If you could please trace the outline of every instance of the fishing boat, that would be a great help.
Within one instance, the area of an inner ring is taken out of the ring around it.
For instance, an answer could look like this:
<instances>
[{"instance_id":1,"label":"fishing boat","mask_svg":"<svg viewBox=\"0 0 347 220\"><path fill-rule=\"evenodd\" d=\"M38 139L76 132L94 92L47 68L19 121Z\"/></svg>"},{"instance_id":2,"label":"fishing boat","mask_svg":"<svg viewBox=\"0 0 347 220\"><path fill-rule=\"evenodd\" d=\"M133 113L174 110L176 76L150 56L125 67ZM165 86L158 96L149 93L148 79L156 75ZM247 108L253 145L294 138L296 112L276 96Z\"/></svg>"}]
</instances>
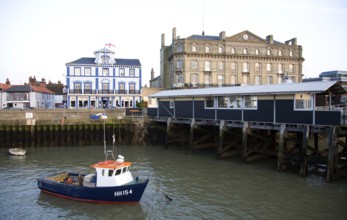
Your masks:
<instances>
[{"instance_id":1,"label":"fishing boat","mask_svg":"<svg viewBox=\"0 0 347 220\"><path fill-rule=\"evenodd\" d=\"M22 148L10 148L9 150L9 154L16 156L24 156L26 154L26 150Z\"/></svg>"},{"instance_id":2,"label":"fishing boat","mask_svg":"<svg viewBox=\"0 0 347 220\"><path fill-rule=\"evenodd\" d=\"M59 172L40 177L37 180L39 189L43 192L57 196L79 201L106 203L134 203L139 202L149 181L148 179L141 179L137 177L134 179L130 170L132 163L124 160L123 156L119 154L116 160L113 155L115 149L107 151L105 137L104 139L104 152L106 156L105 160L91 165L91 167L95 169L95 173L88 174L84 174L76 172ZM107 159L110 154L113 159L109 160ZM113 144L115 141L115 135L113 135Z\"/></svg>"}]
</instances>

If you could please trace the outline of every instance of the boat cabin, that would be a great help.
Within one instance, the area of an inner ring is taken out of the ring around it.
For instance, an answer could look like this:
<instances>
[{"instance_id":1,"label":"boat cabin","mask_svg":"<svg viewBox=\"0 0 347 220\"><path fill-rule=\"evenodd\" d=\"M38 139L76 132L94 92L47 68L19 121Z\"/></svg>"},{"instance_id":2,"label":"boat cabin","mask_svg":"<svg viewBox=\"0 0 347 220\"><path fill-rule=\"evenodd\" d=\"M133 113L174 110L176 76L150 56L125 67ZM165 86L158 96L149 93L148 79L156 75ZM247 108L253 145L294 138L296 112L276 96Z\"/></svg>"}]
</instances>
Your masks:
<instances>
[{"instance_id":1,"label":"boat cabin","mask_svg":"<svg viewBox=\"0 0 347 220\"><path fill-rule=\"evenodd\" d=\"M128 183L134 180L130 171L131 162L125 162L121 160L117 159L118 160L110 160L102 161L92 165L90 166L96 169L96 187L103 187L120 186Z\"/></svg>"},{"instance_id":2,"label":"boat cabin","mask_svg":"<svg viewBox=\"0 0 347 220\"><path fill-rule=\"evenodd\" d=\"M159 92L150 96L157 99L157 105L148 109L148 115L155 118L192 119L210 121L219 121L221 120L237 122L257 122L279 124L293 124L327 126L338 126L344 123L342 109L334 107L332 103L334 96L346 93L346 90L337 81L320 81L318 82L294 83L265 85L241 86L194 89L168 90ZM326 102L317 101L322 99Z\"/></svg>"}]
</instances>

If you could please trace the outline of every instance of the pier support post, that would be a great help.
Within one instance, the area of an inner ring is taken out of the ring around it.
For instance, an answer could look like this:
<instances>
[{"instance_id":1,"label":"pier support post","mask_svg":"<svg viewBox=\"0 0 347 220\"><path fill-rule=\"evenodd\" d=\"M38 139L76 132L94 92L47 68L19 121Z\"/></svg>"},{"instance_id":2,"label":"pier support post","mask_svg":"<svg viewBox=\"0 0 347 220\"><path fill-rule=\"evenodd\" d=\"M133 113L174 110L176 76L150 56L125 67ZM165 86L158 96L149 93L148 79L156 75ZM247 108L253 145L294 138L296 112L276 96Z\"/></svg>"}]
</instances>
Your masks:
<instances>
[{"instance_id":1,"label":"pier support post","mask_svg":"<svg viewBox=\"0 0 347 220\"><path fill-rule=\"evenodd\" d=\"M278 171L282 171L282 167L284 156L284 135L286 127L286 124L281 124L280 129L279 145L278 150L278 158L277 169Z\"/></svg>"},{"instance_id":2,"label":"pier support post","mask_svg":"<svg viewBox=\"0 0 347 220\"><path fill-rule=\"evenodd\" d=\"M171 132L170 134L171 128L172 118L168 118L167 121L166 135L165 140L165 149L166 149L168 148L169 138L171 134Z\"/></svg>"},{"instance_id":3,"label":"pier support post","mask_svg":"<svg viewBox=\"0 0 347 220\"><path fill-rule=\"evenodd\" d=\"M247 160L247 148L248 142L247 131L249 126L248 122L244 122L243 124L242 133L242 143L241 156L242 162L246 162Z\"/></svg>"},{"instance_id":4,"label":"pier support post","mask_svg":"<svg viewBox=\"0 0 347 220\"><path fill-rule=\"evenodd\" d=\"M332 178L332 176L334 169L334 160L334 141L335 127L329 127L328 132L328 141L327 139L328 147L327 169L326 180L328 182L330 182Z\"/></svg>"},{"instance_id":5,"label":"pier support post","mask_svg":"<svg viewBox=\"0 0 347 220\"><path fill-rule=\"evenodd\" d=\"M220 122L219 131L219 140L216 142L218 143L217 148L217 159L221 159L222 157L223 148L224 136L225 124L225 120L221 120Z\"/></svg>"},{"instance_id":6,"label":"pier support post","mask_svg":"<svg viewBox=\"0 0 347 220\"><path fill-rule=\"evenodd\" d=\"M195 118L192 118L190 126L190 131L189 144L189 148L192 149L193 149L194 139L194 131L196 124Z\"/></svg>"},{"instance_id":7,"label":"pier support post","mask_svg":"<svg viewBox=\"0 0 347 220\"><path fill-rule=\"evenodd\" d=\"M301 156L302 158L300 168L300 174L305 177L307 174L307 149L309 134L309 126L307 125L308 126L304 126L303 133L302 143L301 150Z\"/></svg>"}]
</instances>

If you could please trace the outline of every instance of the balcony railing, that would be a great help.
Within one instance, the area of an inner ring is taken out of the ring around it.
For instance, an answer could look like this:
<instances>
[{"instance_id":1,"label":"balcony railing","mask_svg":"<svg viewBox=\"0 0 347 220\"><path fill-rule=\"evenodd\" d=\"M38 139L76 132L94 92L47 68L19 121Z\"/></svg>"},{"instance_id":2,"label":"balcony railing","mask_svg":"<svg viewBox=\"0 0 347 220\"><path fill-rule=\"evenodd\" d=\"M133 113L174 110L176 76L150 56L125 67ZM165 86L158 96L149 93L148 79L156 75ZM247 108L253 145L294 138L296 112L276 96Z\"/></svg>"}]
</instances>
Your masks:
<instances>
[{"instance_id":1,"label":"balcony railing","mask_svg":"<svg viewBox=\"0 0 347 220\"><path fill-rule=\"evenodd\" d=\"M88 90L70 89L68 90L68 94L102 94L141 94L141 90L127 90L123 89L113 90L101 90L103 89L97 90L93 89L93 90L88 89Z\"/></svg>"}]
</instances>

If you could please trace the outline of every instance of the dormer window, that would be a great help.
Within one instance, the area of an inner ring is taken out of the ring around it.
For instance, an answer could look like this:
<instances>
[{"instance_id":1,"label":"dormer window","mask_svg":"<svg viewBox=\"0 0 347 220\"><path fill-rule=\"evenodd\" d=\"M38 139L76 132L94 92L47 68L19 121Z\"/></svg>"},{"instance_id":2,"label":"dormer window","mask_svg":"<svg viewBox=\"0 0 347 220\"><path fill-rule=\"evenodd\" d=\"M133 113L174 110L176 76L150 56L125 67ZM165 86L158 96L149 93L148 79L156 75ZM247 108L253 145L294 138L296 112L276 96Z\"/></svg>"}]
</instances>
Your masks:
<instances>
[{"instance_id":1,"label":"dormer window","mask_svg":"<svg viewBox=\"0 0 347 220\"><path fill-rule=\"evenodd\" d=\"M109 63L110 61L110 57L107 55L102 55L101 57L102 63Z\"/></svg>"},{"instance_id":2,"label":"dormer window","mask_svg":"<svg viewBox=\"0 0 347 220\"><path fill-rule=\"evenodd\" d=\"M246 48L243 49L243 54L248 54L248 49Z\"/></svg>"}]
</instances>

